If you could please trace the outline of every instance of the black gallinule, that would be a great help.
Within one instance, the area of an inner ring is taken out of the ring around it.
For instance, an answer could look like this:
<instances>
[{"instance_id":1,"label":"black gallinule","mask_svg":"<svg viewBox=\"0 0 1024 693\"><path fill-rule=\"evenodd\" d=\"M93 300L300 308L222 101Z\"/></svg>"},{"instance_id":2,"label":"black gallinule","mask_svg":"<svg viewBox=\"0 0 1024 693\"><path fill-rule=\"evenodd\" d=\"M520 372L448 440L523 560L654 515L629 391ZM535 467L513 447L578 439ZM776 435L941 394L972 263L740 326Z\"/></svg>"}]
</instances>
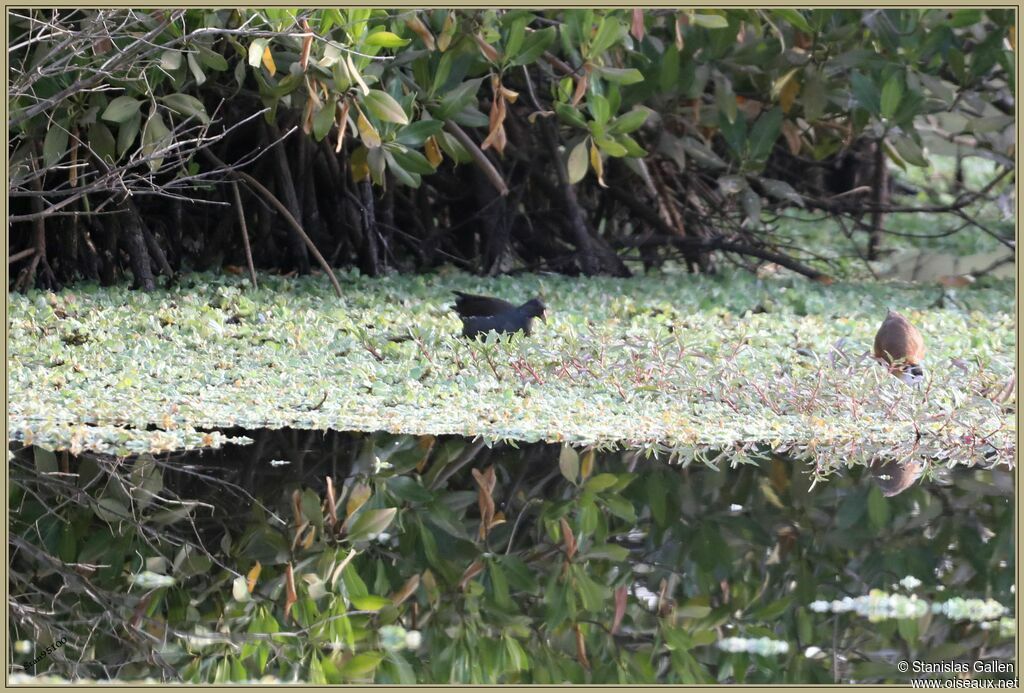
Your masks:
<instances>
[{"instance_id":1,"label":"black gallinule","mask_svg":"<svg viewBox=\"0 0 1024 693\"><path fill-rule=\"evenodd\" d=\"M475 337L493 330L498 333L512 333L521 331L526 335L530 335L532 318L545 319L545 306L540 299L534 298L518 306L498 298L476 295L455 291L456 301L454 308L463 323L463 337Z\"/></svg>"}]
</instances>

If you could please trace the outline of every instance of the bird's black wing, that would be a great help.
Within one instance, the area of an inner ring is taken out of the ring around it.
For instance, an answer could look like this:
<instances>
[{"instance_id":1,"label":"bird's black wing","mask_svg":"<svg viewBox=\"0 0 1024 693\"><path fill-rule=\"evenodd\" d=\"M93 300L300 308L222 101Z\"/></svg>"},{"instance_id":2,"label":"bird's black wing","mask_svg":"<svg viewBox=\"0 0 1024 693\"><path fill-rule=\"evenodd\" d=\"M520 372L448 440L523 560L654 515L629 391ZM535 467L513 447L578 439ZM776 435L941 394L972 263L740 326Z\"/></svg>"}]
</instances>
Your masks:
<instances>
[{"instance_id":1,"label":"bird's black wing","mask_svg":"<svg viewBox=\"0 0 1024 693\"><path fill-rule=\"evenodd\" d=\"M462 317L485 316L492 316L515 309L517 306L501 299L455 291L456 301L454 308L457 313Z\"/></svg>"},{"instance_id":2,"label":"bird's black wing","mask_svg":"<svg viewBox=\"0 0 1024 693\"><path fill-rule=\"evenodd\" d=\"M493 330L500 334L509 334L521 331L528 335L530 334L530 324L533 318L518 308L492 316L470 316L462 317L464 337L475 337Z\"/></svg>"}]
</instances>

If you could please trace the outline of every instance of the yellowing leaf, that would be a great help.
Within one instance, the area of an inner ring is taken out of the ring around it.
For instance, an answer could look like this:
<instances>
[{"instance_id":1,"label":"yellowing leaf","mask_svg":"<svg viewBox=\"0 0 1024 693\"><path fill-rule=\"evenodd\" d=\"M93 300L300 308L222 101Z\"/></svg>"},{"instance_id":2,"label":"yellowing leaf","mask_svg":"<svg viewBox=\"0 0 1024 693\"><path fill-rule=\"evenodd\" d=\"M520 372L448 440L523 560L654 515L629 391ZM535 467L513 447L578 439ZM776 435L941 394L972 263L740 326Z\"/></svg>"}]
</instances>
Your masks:
<instances>
[{"instance_id":1,"label":"yellowing leaf","mask_svg":"<svg viewBox=\"0 0 1024 693\"><path fill-rule=\"evenodd\" d=\"M779 102L784 114L789 112L800 90L800 84L798 80L794 78L788 80L782 89L779 96Z\"/></svg>"},{"instance_id":2,"label":"yellowing leaf","mask_svg":"<svg viewBox=\"0 0 1024 693\"><path fill-rule=\"evenodd\" d=\"M346 506L346 517L350 517L363 505L368 501L372 494L370 486L364 482L359 482L352 487Z\"/></svg>"},{"instance_id":3,"label":"yellowing leaf","mask_svg":"<svg viewBox=\"0 0 1024 693\"><path fill-rule=\"evenodd\" d=\"M424 145L424 152L426 157L430 164L436 168L443 162L443 156L436 140L434 136L430 136L426 141Z\"/></svg>"},{"instance_id":4,"label":"yellowing leaf","mask_svg":"<svg viewBox=\"0 0 1024 693\"><path fill-rule=\"evenodd\" d=\"M483 37L478 34L474 34L473 39L477 44L481 52L487 60L493 63L499 62L500 58L498 51L492 46L485 41Z\"/></svg>"},{"instance_id":5,"label":"yellowing leaf","mask_svg":"<svg viewBox=\"0 0 1024 693\"><path fill-rule=\"evenodd\" d=\"M591 141L590 150L590 162L598 178L598 182L601 187L608 188L607 184L603 181L603 164L600 153L596 145Z\"/></svg>"},{"instance_id":6,"label":"yellowing leaf","mask_svg":"<svg viewBox=\"0 0 1024 693\"><path fill-rule=\"evenodd\" d=\"M419 36L429 51L435 50L435 39L430 31L419 18L414 15L410 18L406 20L406 26Z\"/></svg>"},{"instance_id":7,"label":"yellowing leaf","mask_svg":"<svg viewBox=\"0 0 1024 693\"><path fill-rule=\"evenodd\" d=\"M247 589L250 594L253 592L262 569L261 563L258 560L253 567L249 571L247 575Z\"/></svg>"},{"instance_id":8,"label":"yellowing leaf","mask_svg":"<svg viewBox=\"0 0 1024 693\"><path fill-rule=\"evenodd\" d=\"M594 465L595 453L594 449L590 448L582 457L581 462L581 480L586 481L590 476L593 470Z\"/></svg>"},{"instance_id":9,"label":"yellowing leaf","mask_svg":"<svg viewBox=\"0 0 1024 693\"><path fill-rule=\"evenodd\" d=\"M295 587L294 574L292 565L289 561L286 568L285 579L286 598L284 612L286 620L290 615L290 611L292 607L297 601L297 596Z\"/></svg>"},{"instance_id":10,"label":"yellowing leaf","mask_svg":"<svg viewBox=\"0 0 1024 693\"><path fill-rule=\"evenodd\" d=\"M269 46L266 46L263 51L262 56L262 64L269 71L270 76L274 76L277 70L276 65L270 50Z\"/></svg>"},{"instance_id":11,"label":"yellowing leaf","mask_svg":"<svg viewBox=\"0 0 1024 693\"><path fill-rule=\"evenodd\" d=\"M569 182L573 184L577 183L585 177L588 168L587 159L587 138L577 144L570 153L567 166Z\"/></svg>"},{"instance_id":12,"label":"yellowing leaf","mask_svg":"<svg viewBox=\"0 0 1024 693\"><path fill-rule=\"evenodd\" d=\"M362 112L360 112L357 121L357 125L360 135L361 140L368 148L373 149L381 146L381 139L378 132Z\"/></svg>"}]
</instances>

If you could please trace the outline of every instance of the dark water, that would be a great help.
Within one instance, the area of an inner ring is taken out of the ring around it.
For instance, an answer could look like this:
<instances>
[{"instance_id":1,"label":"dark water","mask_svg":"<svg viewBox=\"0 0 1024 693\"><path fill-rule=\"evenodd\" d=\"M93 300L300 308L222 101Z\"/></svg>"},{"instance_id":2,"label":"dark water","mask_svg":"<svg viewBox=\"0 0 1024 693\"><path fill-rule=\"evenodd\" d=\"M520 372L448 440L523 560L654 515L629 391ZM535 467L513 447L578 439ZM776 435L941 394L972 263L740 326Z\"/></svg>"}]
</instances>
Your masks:
<instances>
[{"instance_id":1,"label":"dark water","mask_svg":"<svg viewBox=\"0 0 1024 693\"><path fill-rule=\"evenodd\" d=\"M1012 663L1013 635L1006 632L1014 607L1013 477L1008 470L963 469L923 475L857 468L813 487L802 461L767 454L755 464L718 471L687 460L648 459L634 451L565 453L559 445L489 446L464 439L281 430L246 432L255 444L199 453L124 460L17 449L11 462L11 641L32 641L33 651L13 654L13 672L62 638L66 643L27 668L27 672L72 677L206 681L275 679L320 682L490 683L907 682L898 662L936 661ZM1007 678L989 668L938 677Z\"/></svg>"}]
</instances>

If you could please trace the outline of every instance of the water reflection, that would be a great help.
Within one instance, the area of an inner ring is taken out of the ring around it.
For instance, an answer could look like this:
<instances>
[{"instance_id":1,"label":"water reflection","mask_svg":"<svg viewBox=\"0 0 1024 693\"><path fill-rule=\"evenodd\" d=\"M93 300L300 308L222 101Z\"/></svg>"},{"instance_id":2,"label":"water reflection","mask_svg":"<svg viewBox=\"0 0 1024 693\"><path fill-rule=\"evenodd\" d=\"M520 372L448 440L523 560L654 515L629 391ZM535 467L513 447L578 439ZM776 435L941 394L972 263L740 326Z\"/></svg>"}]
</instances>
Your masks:
<instances>
[{"instance_id":1,"label":"water reflection","mask_svg":"<svg viewBox=\"0 0 1024 693\"><path fill-rule=\"evenodd\" d=\"M127 587L129 616L178 647L163 653L169 665L153 665L150 641L119 643L124 675L215 680L180 635L201 628L251 632L253 616L226 597L249 575L251 598L286 624L282 591L299 590L295 608L313 620L333 591L363 590L381 600L369 616L350 616L367 639L355 651L383 646L382 624L403 630L389 640L418 643L416 653L391 652L373 675L377 682L402 682L406 665L419 682L764 682L907 681L894 665L900 659L1011 657L1006 617L989 609L977 620L954 598L989 599L997 606L1013 604L1013 477L1008 470L960 469L924 474L920 465L875 464L812 486L806 463L770 454L758 463L718 472L688 461L645 459L637 451L566 453L560 445L490 446L458 437L422 437L280 430L227 432L252 436L255 444L143 461L87 456L62 460L65 473L40 479L38 454L19 448L10 463L16 499L12 513L12 630L70 638L46 665L65 675L97 674L80 657L89 637L64 620L51 625L31 610L67 599L57 566L40 572L35 545L69 563L98 590L116 592L144 569L177 579L156 607ZM301 654L274 651L268 656L272 675L312 680ZM34 501L52 502L64 516L86 525L66 539ZM285 568L303 577L286 590ZM891 604L907 610L878 619ZM133 523L157 527L134 534ZM348 662L344 646L332 656ZM90 539L107 533L103 547Z\"/></svg>"}]
</instances>

